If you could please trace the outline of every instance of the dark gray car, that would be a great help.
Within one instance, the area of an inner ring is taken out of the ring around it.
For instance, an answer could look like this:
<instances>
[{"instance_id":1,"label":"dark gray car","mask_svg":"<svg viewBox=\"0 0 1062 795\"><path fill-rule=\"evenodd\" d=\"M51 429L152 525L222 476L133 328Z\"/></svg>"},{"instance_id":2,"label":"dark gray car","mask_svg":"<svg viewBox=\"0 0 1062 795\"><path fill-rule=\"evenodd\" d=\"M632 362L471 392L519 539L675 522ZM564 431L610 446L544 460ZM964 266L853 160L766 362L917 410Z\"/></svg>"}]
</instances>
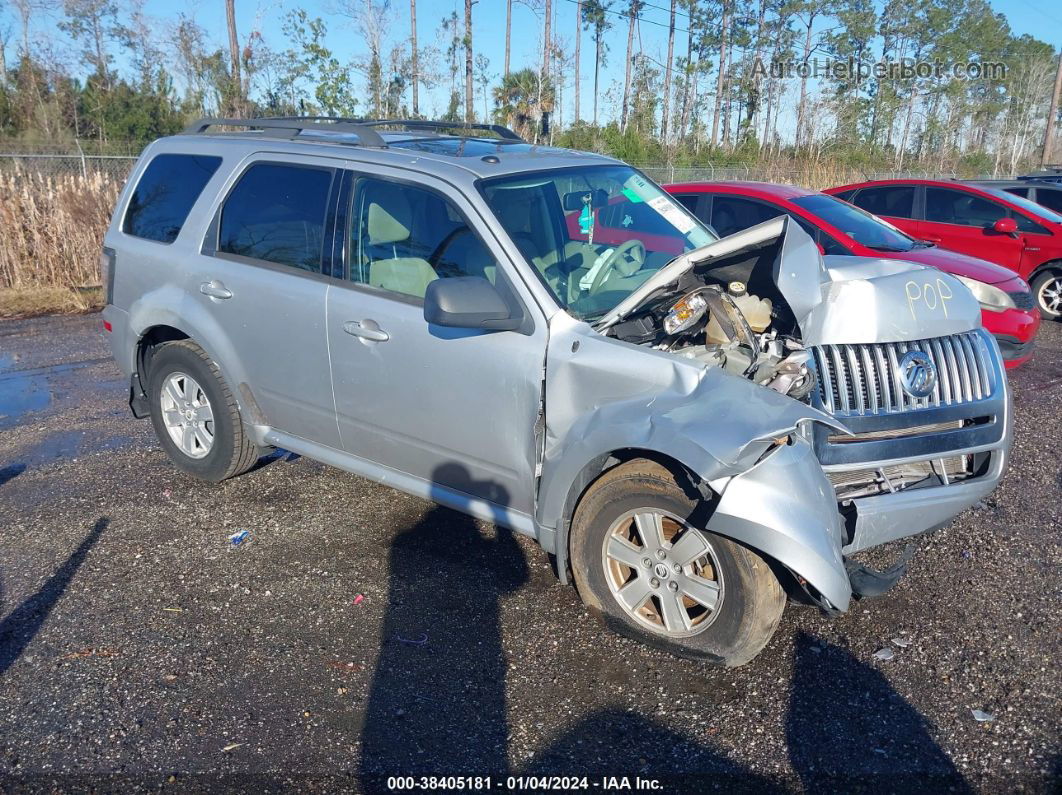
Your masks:
<instances>
[{"instance_id":1,"label":"dark gray car","mask_svg":"<svg viewBox=\"0 0 1062 795\"><path fill-rule=\"evenodd\" d=\"M607 157L526 144L506 129L415 122L288 119L224 122L240 132L216 132L210 119L146 148L118 202L105 242L106 322L114 355L130 382L130 404L137 416L150 416L162 446L180 469L211 482L243 473L270 447L288 449L532 536L554 557L561 579L573 578L585 603L623 632L680 653L737 666L753 658L775 631L789 591L837 615L857 596L886 590L903 568L875 573L850 559L860 550L939 526L992 491L1004 472L1011 431L1007 384L996 342L980 328L978 303L962 284L936 270L884 259L824 257L803 231L780 217L722 240L637 170Z\"/></svg>"}]
</instances>

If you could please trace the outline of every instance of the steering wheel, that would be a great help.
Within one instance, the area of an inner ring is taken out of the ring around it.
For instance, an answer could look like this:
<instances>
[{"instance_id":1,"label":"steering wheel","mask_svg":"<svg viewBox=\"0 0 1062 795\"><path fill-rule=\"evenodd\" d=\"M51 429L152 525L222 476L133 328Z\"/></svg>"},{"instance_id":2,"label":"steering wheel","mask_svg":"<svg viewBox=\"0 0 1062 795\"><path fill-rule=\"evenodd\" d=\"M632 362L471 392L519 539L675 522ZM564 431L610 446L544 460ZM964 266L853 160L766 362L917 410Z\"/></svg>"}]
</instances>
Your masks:
<instances>
[{"instance_id":1,"label":"steering wheel","mask_svg":"<svg viewBox=\"0 0 1062 795\"><path fill-rule=\"evenodd\" d=\"M646 256L646 250L644 244L639 239L631 239L617 246L607 257L598 269L597 273L587 291L587 295L594 295L613 271L618 270L621 263L628 266L635 265L626 275L630 275L640 269L644 264Z\"/></svg>"}]
</instances>

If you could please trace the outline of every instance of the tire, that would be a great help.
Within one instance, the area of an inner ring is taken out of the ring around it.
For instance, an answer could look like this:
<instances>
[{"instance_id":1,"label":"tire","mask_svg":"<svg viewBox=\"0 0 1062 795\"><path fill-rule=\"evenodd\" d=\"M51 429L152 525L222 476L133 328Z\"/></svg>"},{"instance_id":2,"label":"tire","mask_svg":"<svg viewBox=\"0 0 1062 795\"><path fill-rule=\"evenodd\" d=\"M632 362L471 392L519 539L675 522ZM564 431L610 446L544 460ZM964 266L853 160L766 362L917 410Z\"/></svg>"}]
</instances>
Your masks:
<instances>
[{"instance_id":1,"label":"tire","mask_svg":"<svg viewBox=\"0 0 1062 795\"><path fill-rule=\"evenodd\" d=\"M705 660L731 667L742 665L757 656L775 632L786 603L785 593L764 557L730 539L696 528L704 526L709 508L699 495L681 487L674 473L658 463L638 458L611 468L589 487L576 508L570 535L571 564L577 589L585 604L608 626L622 634L686 658ZM655 546L644 542L655 530L663 542ZM635 610L620 601L637 604L645 591L649 597ZM660 518L659 524L645 520L648 513ZM633 585L632 589L620 595L618 589Z\"/></svg>"},{"instance_id":2,"label":"tire","mask_svg":"<svg viewBox=\"0 0 1062 795\"><path fill-rule=\"evenodd\" d=\"M237 404L217 365L199 346L189 339L165 344L152 356L148 378L148 396L153 427L162 447L176 466L185 472L208 482L219 482L246 472L257 462L262 450L247 436Z\"/></svg>"},{"instance_id":3,"label":"tire","mask_svg":"<svg viewBox=\"0 0 1062 795\"><path fill-rule=\"evenodd\" d=\"M1062 316L1062 269L1049 269L1041 272L1032 279L1030 286L1042 318L1049 320L1059 320Z\"/></svg>"}]
</instances>

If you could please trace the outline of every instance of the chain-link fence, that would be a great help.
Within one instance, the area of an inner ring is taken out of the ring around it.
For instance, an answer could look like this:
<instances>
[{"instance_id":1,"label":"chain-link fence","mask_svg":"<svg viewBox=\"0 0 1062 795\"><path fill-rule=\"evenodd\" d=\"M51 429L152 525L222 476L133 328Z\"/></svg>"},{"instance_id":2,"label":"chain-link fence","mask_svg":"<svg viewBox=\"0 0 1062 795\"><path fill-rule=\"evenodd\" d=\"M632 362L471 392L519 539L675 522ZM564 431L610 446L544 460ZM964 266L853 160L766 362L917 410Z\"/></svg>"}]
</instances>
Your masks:
<instances>
[{"instance_id":1,"label":"chain-link fence","mask_svg":"<svg viewBox=\"0 0 1062 795\"><path fill-rule=\"evenodd\" d=\"M124 180L129 173L136 160L136 156L126 155L81 155L42 153L29 154L0 151L0 173L16 171L30 172L36 174L61 176L70 175L88 176L94 174L101 174L115 179Z\"/></svg>"},{"instance_id":2,"label":"chain-link fence","mask_svg":"<svg viewBox=\"0 0 1062 795\"><path fill-rule=\"evenodd\" d=\"M801 165L788 160L777 163L711 164L693 167L669 165L656 163L636 164L645 174L661 184L729 180L746 180L795 184L817 189L864 180L905 178L951 179L959 175L922 169L898 171L865 171L826 161L819 161ZM100 174L122 180L129 174L141 147L136 144L110 145L106 155L88 146L38 146L38 151L30 151L29 145L0 142L0 172L19 170L47 175Z\"/></svg>"}]
</instances>

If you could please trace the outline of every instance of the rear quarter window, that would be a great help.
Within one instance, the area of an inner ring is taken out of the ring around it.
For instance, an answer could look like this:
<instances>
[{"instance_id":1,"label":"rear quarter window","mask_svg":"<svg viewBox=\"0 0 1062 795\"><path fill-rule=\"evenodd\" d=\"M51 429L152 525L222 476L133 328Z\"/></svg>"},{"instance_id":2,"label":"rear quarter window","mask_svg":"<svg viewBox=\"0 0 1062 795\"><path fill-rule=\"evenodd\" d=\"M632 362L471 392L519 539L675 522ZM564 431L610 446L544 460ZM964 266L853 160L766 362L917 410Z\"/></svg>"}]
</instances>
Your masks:
<instances>
[{"instance_id":1,"label":"rear quarter window","mask_svg":"<svg viewBox=\"0 0 1062 795\"><path fill-rule=\"evenodd\" d=\"M158 154L150 161L139 180L128 205L122 227L123 232L131 236L170 244L176 239L188 215L207 183L221 164L222 158L187 154Z\"/></svg>"}]
</instances>

